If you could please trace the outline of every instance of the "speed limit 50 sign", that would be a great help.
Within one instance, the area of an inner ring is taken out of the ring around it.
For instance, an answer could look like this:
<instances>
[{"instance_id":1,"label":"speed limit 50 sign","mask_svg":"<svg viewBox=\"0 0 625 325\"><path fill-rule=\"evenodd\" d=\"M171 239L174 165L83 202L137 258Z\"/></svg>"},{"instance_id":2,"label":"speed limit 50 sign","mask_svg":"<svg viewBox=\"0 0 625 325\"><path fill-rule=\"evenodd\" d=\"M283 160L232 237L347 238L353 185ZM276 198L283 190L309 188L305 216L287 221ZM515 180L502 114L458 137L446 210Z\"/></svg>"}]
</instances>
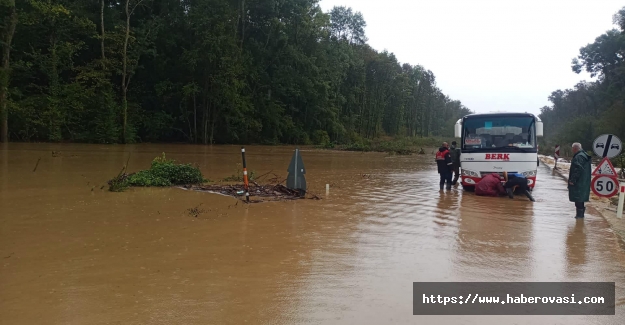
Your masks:
<instances>
[{"instance_id":1,"label":"speed limit 50 sign","mask_svg":"<svg viewBox=\"0 0 625 325\"><path fill-rule=\"evenodd\" d=\"M611 197L618 193L619 185L618 181L616 177L604 176L597 176L592 179L591 188L593 193L600 197Z\"/></svg>"}]
</instances>

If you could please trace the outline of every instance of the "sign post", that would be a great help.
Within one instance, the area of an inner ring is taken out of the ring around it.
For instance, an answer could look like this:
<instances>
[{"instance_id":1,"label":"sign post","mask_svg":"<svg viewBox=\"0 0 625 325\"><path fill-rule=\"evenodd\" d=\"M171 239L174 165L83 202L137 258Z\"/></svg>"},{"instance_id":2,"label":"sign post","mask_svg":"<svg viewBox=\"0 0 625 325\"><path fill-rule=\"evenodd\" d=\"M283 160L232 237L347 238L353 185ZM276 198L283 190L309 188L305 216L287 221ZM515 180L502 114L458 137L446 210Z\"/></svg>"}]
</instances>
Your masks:
<instances>
[{"instance_id":1,"label":"sign post","mask_svg":"<svg viewBox=\"0 0 625 325\"><path fill-rule=\"evenodd\" d=\"M592 179L591 186L592 190L594 194L600 197L604 197L608 198L613 196L617 193L619 189L619 185L617 179L613 177L607 176L596 176Z\"/></svg>"},{"instance_id":2,"label":"sign post","mask_svg":"<svg viewBox=\"0 0 625 325\"><path fill-rule=\"evenodd\" d=\"M600 197L612 197L623 190L623 185L619 184L616 171L609 159L619 155L622 149L622 143L620 139L614 135L610 134L605 134L596 138L593 143L593 152L598 156L603 158L592 173L593 178L591 182L591 188L594 194ZM622 210L622 193L619 198L619 209L617 212Z\"/></svg>"},{"instance_id":3,"label":"sign post","mask_svg":"<svg viewBox=\"0 0 625 325\"><path fill-rule=\"evenodd\" d=\"M560 153L560 147L557 143L555 146L554 158L555 162L554 169L557 168L557 163Z\"/></svg>"},{"instance_id":4,"label":"sign post","mask_svg":"<svg viewBox=\"0 0 625 325\"><path fill-rule=\"evenodd\" d=\"M288 171L287 182L287 188L299 191L300 195L304 195L307 189L305 175L306 173L303 161L298 148L296 148L293 156L289 166L287 170Z\"/></svg>"},{"instance_id":5,"label":"sign post","mask_svg":"<svg viewBox=\"0 0 625 325\"><path fill-rule=\"evenodd\" d=\"M622 143L620 139L616 136L611 134L605 134L596 138L593 143L593 150L596 155L603 158L613 158L619 155L622 149Z\"/></svg>"},{"instance_id":6,"label":"sign post","mask_svg":"<svg viewBox=\"0 0 625 325\"><path fill-rule=\"evenodd\" d=\"M621 219L622 218L624 202L625 200L625 183L621 183L620 185L619 196L617 211L617 218Z\"/></svg>"},{"instance_id":7,"label":"sign post","mask_svg":"<svg viewBox=\"0 0 625 325\"><path fill-rule=\"evenodd\" d=\"M243 176L246 199L246 202L249 202L249 186L248 175L246 166L245 149L244 147L241 148L243 167Z\"/></svg>"}]
</instances>

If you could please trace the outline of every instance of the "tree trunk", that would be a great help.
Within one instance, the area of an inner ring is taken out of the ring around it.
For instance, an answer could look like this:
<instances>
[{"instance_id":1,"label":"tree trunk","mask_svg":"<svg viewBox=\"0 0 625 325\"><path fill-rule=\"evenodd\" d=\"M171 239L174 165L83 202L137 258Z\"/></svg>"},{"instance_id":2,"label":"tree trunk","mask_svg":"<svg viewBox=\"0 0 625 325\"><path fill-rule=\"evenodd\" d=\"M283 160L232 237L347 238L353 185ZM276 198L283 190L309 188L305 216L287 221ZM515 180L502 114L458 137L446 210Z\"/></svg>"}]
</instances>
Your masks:
<instances>
[{"instance_id":1,"label":"tree trunk","mask_svg":"<svg viewBox=\"0 0 625 325\"><path fill-rule=\"evenodd\" d=\"M193 95L193 99L194 117L194 126L193 130L194 138L194 143L198 144L197 143L197 115L196 96L196 92L194 91Z\"/></svg>"},{"instance_id":2,"label":"tree trunk","mask_svg":"<svg viewBox=\"0 0 625 325\"><path fill-rule=\"evenodd\" d=\"M241 42L240 49L242 52L244 42L246 14L245 11L245 0L242 0L241 5Z\"/></svg>"},{"instance_id":3,"label":"tree trunk","mask_svg":"<svg viewBox=\"0 0 625 325\"><path fill-rule=\"evenodd\" d=\"M129 4L130 0L126 0L125 4L126 22L126 28L122 58L123 64L121 85L122 95L122 112L123 116L122 139L122 143L127 143L127 86L127 49L129 40L130 26L130 19Z\"/></svg>"},{"instance_id":4,"label":"tree trunk","mask_svg":"<svg viewBox=\"0 0 625 325\"><path fill-rule=\"evenodd\" d=\"M360 106L360 110L358 118L358 134L361 135L362 133L363 115L364 107L366 104L366 97L367 91L366 84L365 82L362 98L362 102Z\"/></svg>"},{"instance_id":5,"label":"tree trunk","mask_svg":"<svg viewBox=\"0 0 625 325\"><path fill-rule=\"evenodd\" d=\"M209 142L212 146L214 142L214 136L215 122L217 118L217 109L215 106L212 110L212 115L211 130Z\"/></svg>"},{"instance_id":6,"label":"tree trunk","mask_svg":"<svg viewBox=\"0 0 625 325\"><path fill-rule=\"evenodd\" d=\"M431 125L433 110L431 107L431 104L433 95L432 94L429 98L427 106L429 112L428 113L427 125L425 131L424 129L425 133L426 136L430 136L431 126Z\"/></svg>"},{"instance_id":7,"label":"tree trunk","mask_svg":"<svg viewBox=\"0 0 625 325\"><path fill-rule=\"evenodd\" d=\"M210 113L211 107L210 109L211 102L207 94L206 98L207 97L204 110L203 119L203 144L208 144L208 126Z\"/></svg>"},{"instance_id":8,"label":"tree trunk","mask_svg":"<svg viewBox=\"0 0 625 325\"><path fill-rule=\"evenodd\" d=\"M101 30L101 47L102 65L103 69L106 69L105 62L106 59L105 54L104 40L105 36L104 23L104 0L101 0L100 16Z\"/></svg>"},{"instance_id":9,"label":"tree trunk","mask_svg":"<svg viewBox=\"0 0 625 325\"><path fill-rule=\"evenodd\" d=\"M10 71L10 54L12 39L14 34L18 19L14 1L10 1L11 10L8 21L2 33L2 63L0 73L0 142L8 142L8 120L7 95L9 83Z\"/></svg>"},{"instance_id":10,"label":"tree trunk","mask_svg":"<svg viewBox=\"0 0 625 325\"><path fill-rule=\"evenodd\" d=\"M417 91L415 99L415 110L413 124L413 132L412 137L416 137L417 133L420 132L419 125L421 121L422 114L418 114L422 112L419 111L419 105L422 98L422 91L423 87L421 81L418 81ZM421 111L424 111L423 107Z\"/></svg>"},{"instance_id":11,"label":"tree trunk","mask_svg":"<svg viewBox=\"0 0 625 325\"><path fill-rule=\"evenodd\" d=\"M204 121L204 136L203 143L204 145L208 144L208 126L209 120L207 116L205 116L203 117Z\"/></svg>"},{"instance_id":12,"label":"tree trunk","mask_svg":"<svg viewBox=\"0 0 625 325\"><path fill-rule=\"evenodd\" d=\"M59 61L56 45L56 35L52 35L50 38L50 57L51 62L49 79L49 92L51 101L49 109L50 109L49 132L48 139L51 141L58 141L62 140L59 101L60 85L58 69Z\"/></svg>"},{"instance_id":13,"label":"tree trunk","mask_svg":"<svg viewBox=\"0 0 625 325\"><path fill-rule=\"evenodd\" d=\"M182 100L179 105L181 114L183 114L185 117L187 121L188 127L188 132L189 130L188 136L185 132L186 137L187 135L187 140L193 143L195 137L193 128L191 124L191 121L187 113L188 113L187 108L188 110L187 103L188 104L186 100Z\"/></svg>"}]
</instances>

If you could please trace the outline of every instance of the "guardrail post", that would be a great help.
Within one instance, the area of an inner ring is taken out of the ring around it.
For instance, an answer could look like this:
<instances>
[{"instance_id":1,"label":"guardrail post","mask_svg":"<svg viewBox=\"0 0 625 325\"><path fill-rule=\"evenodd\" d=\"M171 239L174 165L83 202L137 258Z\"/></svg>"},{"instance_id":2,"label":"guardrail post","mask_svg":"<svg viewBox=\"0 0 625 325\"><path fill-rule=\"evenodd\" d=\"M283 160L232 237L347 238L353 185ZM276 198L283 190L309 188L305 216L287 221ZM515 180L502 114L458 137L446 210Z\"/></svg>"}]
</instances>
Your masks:
<instances>
[{"instance_id":1,"label":"guardrail post","mask_svg":"<svg viewBox=\"0 0 625 325\"><path fill-rule=\"evenodd\" d=\"M619 197L617 211L617 218L622 219L624 200L625 202L625 183L620 183L619 186L620 187L619 192Z\"/></svg>"}]
</instances>

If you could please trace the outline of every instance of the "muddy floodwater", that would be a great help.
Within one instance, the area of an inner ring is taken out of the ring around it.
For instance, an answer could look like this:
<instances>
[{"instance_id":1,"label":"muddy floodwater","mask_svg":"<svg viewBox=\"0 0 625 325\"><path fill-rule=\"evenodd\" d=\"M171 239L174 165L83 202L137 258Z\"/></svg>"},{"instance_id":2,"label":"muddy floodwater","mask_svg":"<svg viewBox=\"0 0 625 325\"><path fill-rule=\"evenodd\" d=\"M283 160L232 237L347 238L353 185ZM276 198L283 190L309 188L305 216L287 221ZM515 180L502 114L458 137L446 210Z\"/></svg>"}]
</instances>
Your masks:
<instances>
[{"instance_id":1,"label":"muddy floodwater","mask_svg":"<svg viewBox=\"0 0 625 325\"><path fill-rule=\"evenodd\" d=\"M309 188L324 199L243 205L236 198L171 188L135 188L116 194L101 188L109 179L118 174L130 154L130 171L148 168L152 159L162 153L181 162L197 163L207 178L217 180L236 173L241 158L239 146L150 145L121 146L50 144L11 144L0 147L0 324L568 324L625 324L625 251L605 220L589 207L585 221L574 220L575 208L568 200L565 182L541 165L533 203L524 198L482 198L458 189L440 194L433 156L388 156L384 154L302 150ZM616 316L412 316L412 283L430 281L616 281ZM248 168L258 175L272 171L286 178L293 147L246 147ZM187 211L194 207L204 211L194 218ZM330 195L325 194L325 184L330 184Z\"/></svg>"}]
</instances>

